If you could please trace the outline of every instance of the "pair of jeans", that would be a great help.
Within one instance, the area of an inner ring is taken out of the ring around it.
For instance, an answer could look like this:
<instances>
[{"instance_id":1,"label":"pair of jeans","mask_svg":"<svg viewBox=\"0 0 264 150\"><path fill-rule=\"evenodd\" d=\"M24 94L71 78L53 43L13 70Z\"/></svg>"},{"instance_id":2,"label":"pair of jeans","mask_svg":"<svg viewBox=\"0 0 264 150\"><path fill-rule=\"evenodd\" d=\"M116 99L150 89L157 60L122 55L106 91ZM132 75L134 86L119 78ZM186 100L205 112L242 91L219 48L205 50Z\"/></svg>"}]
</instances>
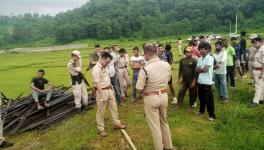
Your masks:
<instances>
[{"instance_id":1,"label":"pair of jeans","mask_svg":"<svg viewBox=\"0 0 264 150\"><path fill-rule=\"evenodd\" d=\"M112 77L110 77L111 83L114 88L116 100L116 103L119 104L121 103L121 94L119 81L117 75L116 74Z\"/></svg>"},{"instance_id":2,"label":"pair of jeans","mask_svg":"<svg viewBox=\"0 0 264 150\"><path fill-rule=\"evenodd\" d=\"M137 91L136 88L136 84L138 79L138 75L140 70L138 69L134 69L133 72L133 82L132 83L133 89L132 93L133 91L133 97L135 100Z\"/></svg>"},{"instance_id":3,"label":"pair of jeans","mask_svg":"<svg viewBox=\"0 0 264 150\"><path fill-rule=\"evenodd\" d=\"M228 98L227 88L226 83L226 75L224 74L214 74L214 80L216 88L218 92L219 96L223 97L223 100L227 100Z\"/></svg>"},{"instance_id":4,"label":"pair of jeans","mask_svg":"<svg viewBox=\"0 0 264 150\"><path fill-rule=\"evenodd\" d=\"M38 92L34 90L32 90L32 96L35 102L38 103L39 102L39 98L41 98L45 97L45 101L48 102L50 99L52 95L52 90L47 93L44 93Z\"/></svg>"},{"instance_id":5,"label":"pair of jeans","mask_svg":"<svg viewBox=\"0 0 264 150\"><path fill-rule=\"evenodd\" d=\"M231 87L235 87L234 74L234 66L227 66L227 68L226 66L227 70L226 79L228 84L229 80L230 78L230 83Z\"/></svg>"},{"instance_id":6,"label":"pair of jeans","mask_svg":"<svg viewBox=\"0 0 264 150\"><path fill-rule=\"evenodd\" d=\"M212 89L212 85L198 84L198 95L200 103L200 108L199 112L202 113L206 112L205 111L205 108L207 108L207 111L209 115L209 117L213 118L217 117L215 115L214 99Z\"/></svg>"}]
</instances>

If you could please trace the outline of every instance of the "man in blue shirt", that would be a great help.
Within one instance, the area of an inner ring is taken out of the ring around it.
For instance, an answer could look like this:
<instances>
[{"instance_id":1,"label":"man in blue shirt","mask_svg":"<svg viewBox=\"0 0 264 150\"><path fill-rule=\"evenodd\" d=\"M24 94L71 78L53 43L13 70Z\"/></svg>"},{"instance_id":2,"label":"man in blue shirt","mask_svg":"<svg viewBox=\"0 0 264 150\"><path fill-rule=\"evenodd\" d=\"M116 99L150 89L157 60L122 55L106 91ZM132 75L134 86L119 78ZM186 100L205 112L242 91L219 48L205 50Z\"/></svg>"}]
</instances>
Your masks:
<instances>
[{"instance_id":1,"label":"man in blue shirt","mask_svg":"<svg viewBox=\"0 0 264 150\"><path fill-rule=\"evenodd\" d=\"M204 114L205 110L205 106L206 107L209 115L209 121L214 121L214 120L216 117L214 111L214 101L212 89L213 80L212 82L213 76L214 58L209 54L211 50L211 45L207 42L201 42L198 47L198 48L202 55L203 56L198 59L198 65L197 63L196 71L199 75L198 80L198 95L200 102L200 110L195 114L200 115Z\"/></svg>"},{"instance_id":2,"label":"man in blue shirt","mask_svg":"<svg viewBox=\"0 0 264 150\"><path fill-rule=\"evenodd\" d=\"M235 66L239 74L241 79L242 79L242 76L244 75L243 68L241 71L241 66L243 65L241 61L241 53L242 55L241 51L241 47L240 44L237 43L237 39L236 37L232 37L231 40L232 46L235 50L236 55L236 59ZM235 70L234 73L236 72Z\"/></svg>"},{"instance_id":3,"label":"man in blue shirt","mask_svg":"<svg viewBox=\"0 0 264 150\"><path fill-rule=\"evenodd\" d=\"M165 48L165 52L164 52L166 60L166 62L168 62L171 66L173 62L173 55L171 51L171 46L170 44L166 44ZM171 93L171 94L173 97L173 101L170 103L174 104L177 104L177 100L174 87L173 88L173 83L172 76L169 82L168 82Z\"/></svg>"}]
</instances>

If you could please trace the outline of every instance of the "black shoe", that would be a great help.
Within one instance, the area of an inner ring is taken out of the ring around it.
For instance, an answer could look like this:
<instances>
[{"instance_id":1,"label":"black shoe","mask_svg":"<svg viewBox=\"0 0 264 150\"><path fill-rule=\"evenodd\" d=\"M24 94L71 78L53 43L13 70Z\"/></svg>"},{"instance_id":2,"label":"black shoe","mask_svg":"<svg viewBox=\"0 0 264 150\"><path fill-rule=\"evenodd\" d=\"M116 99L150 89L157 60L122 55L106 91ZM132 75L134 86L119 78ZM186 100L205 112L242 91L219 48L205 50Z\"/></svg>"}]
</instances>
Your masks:
<instances>
[{"instance_id":1,"label":"black shoe","mask_svg":"<svg viewBox=\"0 0 264 150\"><path fill-rule=\"evenodd\" d=\"M251 102L248 106L248 107L253 108L257 107L259 105L257 103Z\"/></svg>"},{"instance_id":2,"label":"black shoe","mask_svg":"<svg viewBox=\"0 0 264 150\"><path fill-rule=\"evenodd\" d=\"M0 148L6 148L11 147L15 144L11 143L7 142L8 141L3 141L1 145L0 144Z\"/></svg>"},{"instance_id":3,"label":"black shoe","mask_svg":"<svg viewBox=\"0 0 264 150\"><path fill-rule=\"evenodd\" d=\"M77 108L76 111L78 114L84 114L84 112L80 109L82 108Z\"/></svg>"},{"instance_id":4,"label":"black shoe","mask_svg":"<svg viewBox=\"0 0 264 150\"><path fill-rule=\"evenodd\" d=\"M85 105L82 109L83 111L87 111L93 109L93 106L87 105L86 107Z\"/></svg>"}]
</instances>

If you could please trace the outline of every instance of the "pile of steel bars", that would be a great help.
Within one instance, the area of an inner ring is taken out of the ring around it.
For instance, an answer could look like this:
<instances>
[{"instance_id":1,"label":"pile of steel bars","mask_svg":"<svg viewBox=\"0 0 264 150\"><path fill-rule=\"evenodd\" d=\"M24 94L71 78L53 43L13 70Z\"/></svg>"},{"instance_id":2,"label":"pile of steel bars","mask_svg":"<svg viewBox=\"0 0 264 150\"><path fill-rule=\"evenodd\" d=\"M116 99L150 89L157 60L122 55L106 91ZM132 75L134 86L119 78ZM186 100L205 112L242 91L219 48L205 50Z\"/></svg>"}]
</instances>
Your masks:
<instances>
[{"instance_id":1,"label":"pile of steel bars","mask_svg":"<svg viewBox=\"0 0 264 150\"><path fill-rule=\"evenodd\" d=\"M42 110L38 110L36 105L31 95L24 97L23 98L21 93L15 100L11 100L6 97L2 92L3 101L4 105L1 108L1 112L4 124L4 131L8 134L13 134L22 132L33 129L46 129L72 116L76 113L75 108L74 97L72 93L68 92L69 87L60 86L53 89L53 93L50 101L49 102L50 106ZM90 108L95 102L95 98L89 94L88 102Z\"/></svg>"}]
</instances>

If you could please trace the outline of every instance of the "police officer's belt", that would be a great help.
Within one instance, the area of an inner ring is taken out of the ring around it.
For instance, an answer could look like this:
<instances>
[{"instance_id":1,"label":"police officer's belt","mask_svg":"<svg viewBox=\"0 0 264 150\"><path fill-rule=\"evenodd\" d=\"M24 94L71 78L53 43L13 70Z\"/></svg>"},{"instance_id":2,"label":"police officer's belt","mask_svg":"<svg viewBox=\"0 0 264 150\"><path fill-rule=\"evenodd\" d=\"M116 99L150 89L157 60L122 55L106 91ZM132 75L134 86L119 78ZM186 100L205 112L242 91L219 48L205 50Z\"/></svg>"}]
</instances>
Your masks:
<instances>
[{"instance_id":1,"label":"police officer's belt","mask_svg":"<svg viewBox=\"0 0 264 150\"><path fill-rule=\"evenodd\" d=\"M262 70L262 67L254 67L254 70Z\"/></svg>"},{"instance_id":2,"label":"police officer's belt","mask_svg":"<svg viewBox=\"0 0 264 150\"><path fill-rule=\"evenodd\" d=\"M102 90L106 90L111 89L111 86L106 87L102 88ZM99 90L97 88L94 89Z\"/></svg>"},{"instance_id":3,"label":"police officer's belt","mask_svg":"<svg viewBox=\"0 0 264 150\"><path fill-rule=\"evenodd\" d=\"M164 90L155 91L143 93L143 96L153 96L162 94L167 93L167 90L166 89L162 89Z\"/></svg>"},{"instance_id":4,"label":"police officer's belt","mask_svg":"<svg viewBox=\"0 0 264 150\"><path fill-rule=\"evenodd\" d=\"M83 74L79 73L78 75L71 75L72 83L72 85L76 85L76 83L81 84L84 78Z\"/></svg>"}]
</instances>

